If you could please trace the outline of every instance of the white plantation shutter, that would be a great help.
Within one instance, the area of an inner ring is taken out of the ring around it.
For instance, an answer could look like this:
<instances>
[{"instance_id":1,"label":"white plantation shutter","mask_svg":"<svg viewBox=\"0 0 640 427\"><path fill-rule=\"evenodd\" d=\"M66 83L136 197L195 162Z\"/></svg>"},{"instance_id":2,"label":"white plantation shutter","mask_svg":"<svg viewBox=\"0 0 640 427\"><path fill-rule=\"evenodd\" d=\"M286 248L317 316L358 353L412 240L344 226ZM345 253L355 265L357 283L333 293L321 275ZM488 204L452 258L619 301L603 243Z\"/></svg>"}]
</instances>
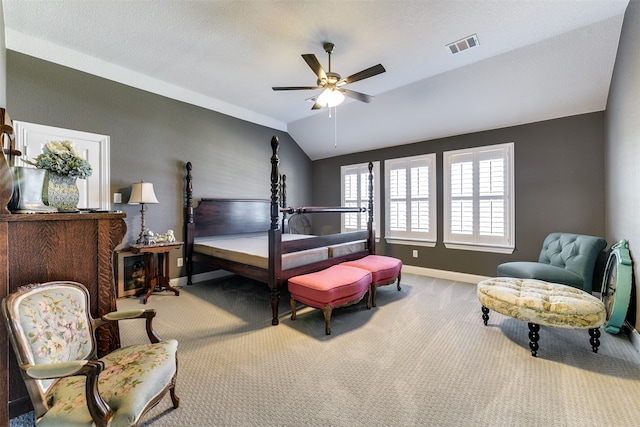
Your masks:
<instances>
[{"instance_id":1,"label":"white plantation shutter","mask_svg":"<svg viewBox=\"0 0 640 427\"><path fill-rule=\"evenodd\" d=\"M344 183L343 187L344 195L344 200L343 205L350 207L357 207L360 199L359 195L358 178L359 172L357 168L343 175ZM359 229L358 219L358 215L354 213L345 213L343 218L344 224L344 228L347 230L354 231Z\"/></svg>"},{"instance_id":2,"label":"white plantation shutter","mask_svg":"<svg viewBox=\"0 0 640 427\"><path fill-rule=\"evenodd\" d=\"M479 160L479 234L487 236L503 236L505 233L505 205L504 201L505 187L504 158L494 158L494 159Z\"/></svg>"},{"instance_id":3,"label":"white plantation shutter","mask_svg":"<svg viewBox=\"0 0 640 427\"><path fill-rule=\"evenodd\" d=\"M419 242L430 245L436 241L435 166L435 154L430 154L405 158L386 160L385 165L387 199L386 204L386 227L385 236L387 240L393 243L402 243L409 242L413 244Z\"/></svg>"},{"instance_id":4,"label":"white plantation shutter","mask_svg":"<svg viewBox=\"0 0 640 427\"><path fill-rule=\"evenodd\" d=\"M417 165L411 168L411 230L419 232L429 232L430 228L430 201L429 180L430 166L426 165Z\"/></svg>"},{"instance_id":5,"label":"white plantation shutter","mask_svg":"<svg viewBox=\"0 0 640 427\"><path fill-rule=\"evenodd\" d=\"M389 171L389 195L390 203L389 214L390 230L403 231L407 229L407 213L406 204L407 200L406 183L406 171L403 167L402 169L394 169Z\"/></svg>"},{"instance_id":6,"label":"white plantation shutter","mask_svg":"<svg viewBox=\"0 0 640 427\"><path fill-rule=\"evenodd\" d=\"M349 207L363 207L368 208L369 196L369 174L368 163L350 165L341 167L341 182L342 190L341 205ZM342 232L347 232L367 229L368 211L360 213L349 213L341 214L341 228ZM377 177L379 176L380 162L373 162L373 185L374 189L373 193L374 211L373 226L376 233L376 237L380 237L376 225L378 220L380 209L378 201L379 199L379 185Z\"/></svg>"},{"instance_id":7,"label":"white plantation shutter","mask_svg":"<svg viewBox=\"0 0 640 427\"><path fill-rule=\"evenodd\" d=\"M514 232L513 163L513 143L444 152L444 186L444 242L447 247L462 248L503 252L511 252L514 247Z\"/></svg>"},{"instance_id":8,"label":"white plantation shutter","mask_svg":"<svg viewBox=\"0 0 640 427\"><path fill-rule=\"evenodd\" d=\"M470 155L458 155L452 159L450 176L451 178L451 229L452 233L469 235L473 234L473 163Z\"/></svg>"}]
</instances>

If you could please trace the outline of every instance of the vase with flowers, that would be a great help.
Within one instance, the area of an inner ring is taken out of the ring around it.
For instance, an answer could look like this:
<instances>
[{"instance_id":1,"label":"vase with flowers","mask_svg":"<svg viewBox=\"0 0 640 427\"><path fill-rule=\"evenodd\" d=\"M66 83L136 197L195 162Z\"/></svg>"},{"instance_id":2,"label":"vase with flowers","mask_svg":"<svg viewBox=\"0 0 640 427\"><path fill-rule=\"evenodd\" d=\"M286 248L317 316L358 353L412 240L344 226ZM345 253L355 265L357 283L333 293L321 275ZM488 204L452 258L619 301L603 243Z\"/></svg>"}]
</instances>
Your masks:
<instances>
[{"instance_id":1,"label":"vase with flowers","mask_svg":"<svg viewBox=\"0 0 640 427\"><path fill-rule=\"evenodd\" d=\"M26 163L30 164L39 169L44 169L48 171L48 180L47 193L48 203L50 207L54 207L61 211L76 211L79 200L79 193L76 181L78 178L83 179L90 177L92 173L92 169L88 161L81 157L76 150L72 141L51 141L46 144L41 154L31 161L27 160Z\"/></svg>"}]
</instances>

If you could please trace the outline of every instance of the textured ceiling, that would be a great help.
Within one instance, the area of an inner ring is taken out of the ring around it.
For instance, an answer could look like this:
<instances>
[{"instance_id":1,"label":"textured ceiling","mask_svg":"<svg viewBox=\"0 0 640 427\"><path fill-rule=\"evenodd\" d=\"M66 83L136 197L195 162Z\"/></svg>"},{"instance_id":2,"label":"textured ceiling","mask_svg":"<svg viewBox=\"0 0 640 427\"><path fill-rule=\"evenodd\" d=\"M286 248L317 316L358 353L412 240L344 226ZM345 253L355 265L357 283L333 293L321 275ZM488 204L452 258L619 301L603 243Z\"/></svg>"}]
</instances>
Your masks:
<instances>
[{"instance_id":1,"label":"textured ceiling","mask_svg":"<svg viewBox=\"0 0 640 427\"><path fill-rule=\"evenodd\" d=\"M227 1L3 0L7 48L259 124L289 132L312 160L350 153L601 110L605 108L624 12L629 0L476 0L278 1ZM319 91L272 92L271 86L314 86L317 79L300 55L313 52L327 71L327 57L321 45L327 40L336 44L331 69L344 77L381 62L388 72L346 87L377 97L371 104L348 99L330 119L326 109L312 111L308 99ZM452 56L445 45L475 33L481 44L476 48Z\"/></svg>"}]
</instances>

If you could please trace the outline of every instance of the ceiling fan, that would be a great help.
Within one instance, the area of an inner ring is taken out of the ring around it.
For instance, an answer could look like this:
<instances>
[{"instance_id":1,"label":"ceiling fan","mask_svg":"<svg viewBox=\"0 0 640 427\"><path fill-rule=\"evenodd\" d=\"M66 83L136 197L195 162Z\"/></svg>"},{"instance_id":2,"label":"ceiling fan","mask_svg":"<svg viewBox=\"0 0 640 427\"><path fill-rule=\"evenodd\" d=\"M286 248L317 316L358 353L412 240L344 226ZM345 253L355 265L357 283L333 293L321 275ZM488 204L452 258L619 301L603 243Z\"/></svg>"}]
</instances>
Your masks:
<instances>
[{"instance_id":1,"label":"ceiling fan","mask_svg":"<svg viewBox=\"0 0 640 427\"><path fill-rule=\"evenodd\" d=\"M314 54L301 54L305 61L317 76L317 86L301 86L279 87L272 87L273 91L294 90L312 90L323 89L323 91L316 99L312 98L315 102L312 109L319 109L323 107L333 107L341 103L344 99L345 95L351 98L368 103L372 101L375 97L343 88L345 85L359 81L382 73L386 71L384 67L380 64L376 65L344 78L337 73L331 72L331 57L334 47L334 43L326 42L323 46L328 55L328 70L326 73Z\"/></svg>"}]
</instances>

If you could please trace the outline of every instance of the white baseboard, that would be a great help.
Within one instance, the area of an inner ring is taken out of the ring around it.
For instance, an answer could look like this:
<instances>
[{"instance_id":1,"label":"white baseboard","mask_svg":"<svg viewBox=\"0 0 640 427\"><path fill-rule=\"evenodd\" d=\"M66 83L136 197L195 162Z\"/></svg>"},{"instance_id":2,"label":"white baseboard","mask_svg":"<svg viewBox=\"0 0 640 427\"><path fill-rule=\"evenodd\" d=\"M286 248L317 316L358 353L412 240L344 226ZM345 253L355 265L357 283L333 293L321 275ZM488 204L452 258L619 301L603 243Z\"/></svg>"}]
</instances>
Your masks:
<instances>
[{"instance_id":1,"label":"white baseboard","mask_svg":"<svg viewBox=\"0 0 640 427\"><path fill-rule=\"evenodd\" d=\"M402 271L407 273L443 279L467 283L476 284L481 281L490 278L487 276L482 276L465 273L442 270L420 267L407 265L403 265Z\"/></svg>"}]
</instances>

